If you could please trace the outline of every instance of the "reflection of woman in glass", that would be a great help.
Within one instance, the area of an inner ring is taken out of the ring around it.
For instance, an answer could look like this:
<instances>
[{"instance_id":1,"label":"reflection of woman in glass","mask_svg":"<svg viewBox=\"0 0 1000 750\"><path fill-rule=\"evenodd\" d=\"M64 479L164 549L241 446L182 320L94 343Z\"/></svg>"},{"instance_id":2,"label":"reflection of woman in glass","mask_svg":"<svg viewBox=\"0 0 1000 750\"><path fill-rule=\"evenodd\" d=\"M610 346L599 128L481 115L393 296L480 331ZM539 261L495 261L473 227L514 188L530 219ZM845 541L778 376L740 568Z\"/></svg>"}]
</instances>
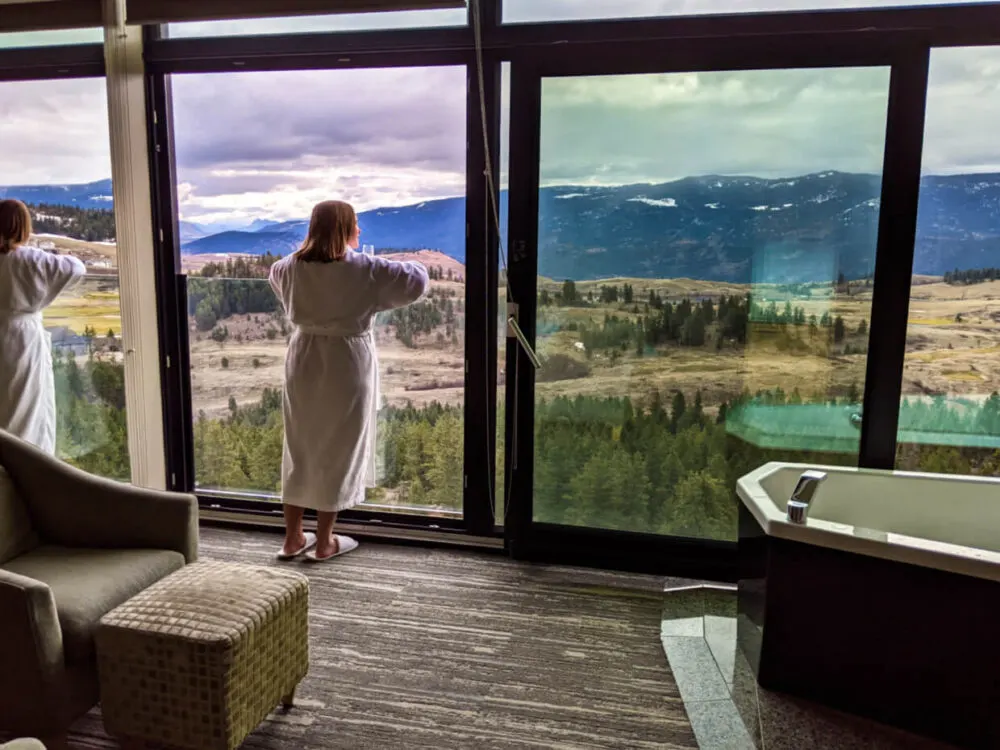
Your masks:
<instances>
[{"instance_id":1,"label":"reflection of woman in glass","mask_svg":"<svg viewBox=\"0 0 1000 750\"><path fill-rule=\"evenodd\" d=\"M26 206L17 200L1 200L0 205L0 427L51 454L55 453L56 431L56 411L50 335L44 329L42 313L62 291L76 283L86 272L84 264L76 258L58 255L25 245L32 232L31 216Z\"/></svg>"},{"instance_id":2,"label":"reflection of woman in glass","mask_svg":"<svg viewBox=\"0 0 1000 750\"><path fill-rule=\"evenodd\" d=\"M373 345L372 323L377 312L410 305L426 292L429 282L426 270L420 264L395 262L357 252L360 232L353 207L346 203L330 200L314 207L306 239L300 250L278 262L271 268L270 283L295 328L286 356L283 407L285 437L282 470L282 495L287 535L279 559L290 559L307 552L311 560L325 560L351 551L359 545L350 537L332 534L337 512L362 503L366 488L377 404L377 365ZM303 533L303 515L306 508L318 511L318 535Z\"/></svg>"}]
</instances>

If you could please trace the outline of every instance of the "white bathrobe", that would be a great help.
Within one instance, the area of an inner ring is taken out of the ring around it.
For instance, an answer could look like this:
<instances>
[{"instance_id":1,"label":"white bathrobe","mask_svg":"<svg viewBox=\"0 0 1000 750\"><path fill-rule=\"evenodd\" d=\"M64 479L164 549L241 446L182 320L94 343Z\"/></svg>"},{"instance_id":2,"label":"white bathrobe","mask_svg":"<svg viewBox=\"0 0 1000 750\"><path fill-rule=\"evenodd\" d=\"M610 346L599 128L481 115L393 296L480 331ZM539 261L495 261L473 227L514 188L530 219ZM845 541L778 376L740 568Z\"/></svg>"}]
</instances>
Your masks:
<instances>
[{"instance_id":1,"label":"white bathrobe","mask_svg":"<svg viewBox=\"0 0 1000 750\"><path fill-rule=\"evenodd\" d=\"M427 272L420 264L395 262L350 251L344 260L331 263L301 262L290 256L273 265L269 281L295 328L286 356L283 407L285 435L282 469L282 500L292 505L327 512L345 510L363 501L370 476L378 401L378 371L374 348L373 320L378 312L409 305L425 294L429 284Z\"/></svg>"},{"instance_id":2,"label":"white bathrobe","mask_svg":"<svg viewBox=\"0 0 1000 750\"><path fill-rule=\"evenodd\" d=\"M0 427L51 454L55 454L56 434L56 411L50 335L44 330L42 312L63 291L75 284L86 272L84 264L76 258L56 255L34 248L22 247L10 253L0 255Z\"/></svg>"}]
</instances>

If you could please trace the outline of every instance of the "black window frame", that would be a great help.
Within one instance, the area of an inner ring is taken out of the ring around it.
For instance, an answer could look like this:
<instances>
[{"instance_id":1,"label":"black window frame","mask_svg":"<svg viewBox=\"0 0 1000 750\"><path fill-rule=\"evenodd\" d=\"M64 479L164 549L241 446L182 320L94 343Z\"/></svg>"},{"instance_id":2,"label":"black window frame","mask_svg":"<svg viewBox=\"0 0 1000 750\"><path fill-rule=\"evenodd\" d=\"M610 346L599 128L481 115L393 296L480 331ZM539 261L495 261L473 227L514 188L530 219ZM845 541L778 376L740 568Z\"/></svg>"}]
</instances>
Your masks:
<instances>
[{"instance_id":1,"label":"black window frame","mask_svg":"<svg viewBox=\"0 0 1000 750\"><path fill-rule=\"evenodd\" d=\"M506 352L497 352L498 238L490 214L488 184L484 177L487 149L499 172L501 63L511 63L510 193L510 227L519 213L536 211L537 153L532 152L532 119L539 103L532 83L546 70L568 75L882 65L892 65L875 284L859 466L893 469L920 183L929 57L935 47L1000 46L1000 2L931 7L822 10L705 16L502 24L500 0L483 0L481 32L487 118L486 140L482 136L475 33L471 25L459 27L166 39L159 29L147 28L145 55L159 240L158 274L169 478L174 489L194 489L185 299L177 249L170 110L166 76L178 73L465 65L468 79L466 196L468 233L466 306L465 481L463 520L357 510L344 514L344 520L379 528L433 528L461 536L504 536L509 552L517 558L588 564L706 578L732 579L736 570L736 543L537 525L523 514L532 493L533 373L524 355L508 341ZM512 505L505 529L493 519L498 356L505 356L507 411L504 466ZM521 324L533 336L535 278L536 249L518 242L510 242L511 280L522 295ZM280 517L280 505L235 493L202 493L202 508L245 512L251 517Z\"/></svg>"},{"instance_id":2,"label":"black window frame","mask_svg":"<svg viewBox=\"0 0 1000 750\"><path fill-rule=\"evenodd\" d=\"M486 202L485 159L475 47L469 26L460 28L291 34L282 36L164 39L162 27L145 29L145 59L156 206L157 261L164 356L161 366L167 409L166 445L169 486L178 491L195 492L191 391L186 309L186 278L181 270L179 242L176 233L176 175L168 78L172 74L409 67L465 66L467 82L466 217L467 222L464 435L465 473L462 516L397 513L360 507L339 514L343 521L377 528L416 528L481 537L498 537L491 508L471 478L467 467L496 462L490 450L496 423L487 393L474 386L495 371L496 351L486 343L495 339L495 299L477 292L496 278L487 258L496 235L485 214L475 209ZM249 492L196 491L203 509L241 511L264 519L281 517L281 505ZM487 75L485 86L499 91L499 61L495 78ZM489 134L490 150L498 151L498 124ZM484 337L470 333L482 329L493 330Z\"/></svg>"},{"instance_id":3,"label":"black window frame","mask_svg":"<svg viewBox=\"0 0 1000 750\"><path fill-rule=\"evenodd\" d=\"M58 46L0 48L0 81L6 82L13 81L67 79L90 77L104 77L106 73L104 54L104 45L100 43L85 43L72 45Z\"/></svg>"},{"instance_id":4,"label":"black window frame","mask_svg":"<svg viewBox=\"0 0 1000 750\"><path fill-rule=\"evenodd\" d=\"M627 46L585 43L574 57L545 49L512 66L511 93L511 168L510 233L512 248L511 283L526 300L535 300L538 256L537 227L539 181L539 144L540 84L543 78L601 75L719 71L887 67L891 70L881 197L887 209L881 210L867 373L879 387L870 387L866 378L864 419L869 426L868 439L861 441L858 466L884 469L881 452L889 444L894 457L908 303L919 190L927 64L927 49L904 40L870 49L853 34L834 39L805 34L781 44L764 39L734 40L723 49L706 50L698 41L675 44L666 49L650 42L635 42ZM515 437L518 453L511 476L513 498L509 534L517 555L532 559L574 556L574 549L597 549L610 567L630 567L639 548L644 556L672 561L672 572L686 576L707 568L716 576L735 573L735 543L541 523L533 520L534 432L525 426ZM517 404L507 420L513 425L534 425L535 398L534 371L523 351L509 351L508 366L518 374L516 384L508 380L508 400ZM530 340L534 342L536 306L522 304L521 324ZM898 362L900 367L897 380L880 376Z\"/></svg>"}]
</instances>

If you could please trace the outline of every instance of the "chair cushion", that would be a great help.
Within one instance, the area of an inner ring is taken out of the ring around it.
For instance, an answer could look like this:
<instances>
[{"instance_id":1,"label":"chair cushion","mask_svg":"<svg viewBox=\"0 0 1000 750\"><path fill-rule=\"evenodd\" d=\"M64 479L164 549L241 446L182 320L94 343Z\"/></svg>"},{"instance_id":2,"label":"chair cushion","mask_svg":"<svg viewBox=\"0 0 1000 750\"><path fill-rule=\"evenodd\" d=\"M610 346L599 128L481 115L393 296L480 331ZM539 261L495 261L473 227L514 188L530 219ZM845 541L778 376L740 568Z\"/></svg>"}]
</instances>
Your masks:
<instances>
[{"instance_id":1,"label":"chair cushion","mask_svg":"<svg viewBox=\"0 0 1000 750\"><path fill-rule=\"evenodd\" d=\"M1 566L5 569L46 583L52 589L63 637L65 660L69 664L93 661L95 657L93 635L101 618L106 614L157 581L184 566L184 557L178 552L158 550L116 550L72 548L43 545Z\"/></svg>"},{"instance_id":2,"label":"chair cushion","mask_svg":"<svg viewBox=\"0 0 1000 750\"><path fill-rule=\"evenodd\" d=\"M0 466L0 565L39 546L39 540L33 528L27 508L6 471Z\"/></svg>"}]
</instances>

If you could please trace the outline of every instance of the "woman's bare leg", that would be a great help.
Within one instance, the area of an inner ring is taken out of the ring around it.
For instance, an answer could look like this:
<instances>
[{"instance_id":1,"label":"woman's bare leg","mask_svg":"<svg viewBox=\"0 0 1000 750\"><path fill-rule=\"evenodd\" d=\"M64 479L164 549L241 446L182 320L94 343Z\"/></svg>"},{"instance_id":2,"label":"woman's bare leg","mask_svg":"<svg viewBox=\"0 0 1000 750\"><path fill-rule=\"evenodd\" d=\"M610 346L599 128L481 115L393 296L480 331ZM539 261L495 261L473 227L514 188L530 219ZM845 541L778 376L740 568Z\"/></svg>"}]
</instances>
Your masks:
<instances>
[{"instance_id":1,"label":"woman's bare leg","mask_svg":"<svg viewBox=\"0 0 1000 750\"><path fill-rule=\"evenodd\" d=\"M318 511L318 526L317 530L318 542L316 550L317 557L323 558L338 552L338 543L333 534L333 529L337 516L337 512L328 512Z\"/></svg>"},{"instance_id":2,"label":"woman's bare leg","mask_svg":"<svg viewBox=\"0 0 1000 750\"><path fill-rule=\"evenodd\" d=\"M305 539L303 527L304 508L285 503L283 505L286 535L282 553L288 555L294 553L300 549L305 545Z\"/></svg>"}]
</instances>

